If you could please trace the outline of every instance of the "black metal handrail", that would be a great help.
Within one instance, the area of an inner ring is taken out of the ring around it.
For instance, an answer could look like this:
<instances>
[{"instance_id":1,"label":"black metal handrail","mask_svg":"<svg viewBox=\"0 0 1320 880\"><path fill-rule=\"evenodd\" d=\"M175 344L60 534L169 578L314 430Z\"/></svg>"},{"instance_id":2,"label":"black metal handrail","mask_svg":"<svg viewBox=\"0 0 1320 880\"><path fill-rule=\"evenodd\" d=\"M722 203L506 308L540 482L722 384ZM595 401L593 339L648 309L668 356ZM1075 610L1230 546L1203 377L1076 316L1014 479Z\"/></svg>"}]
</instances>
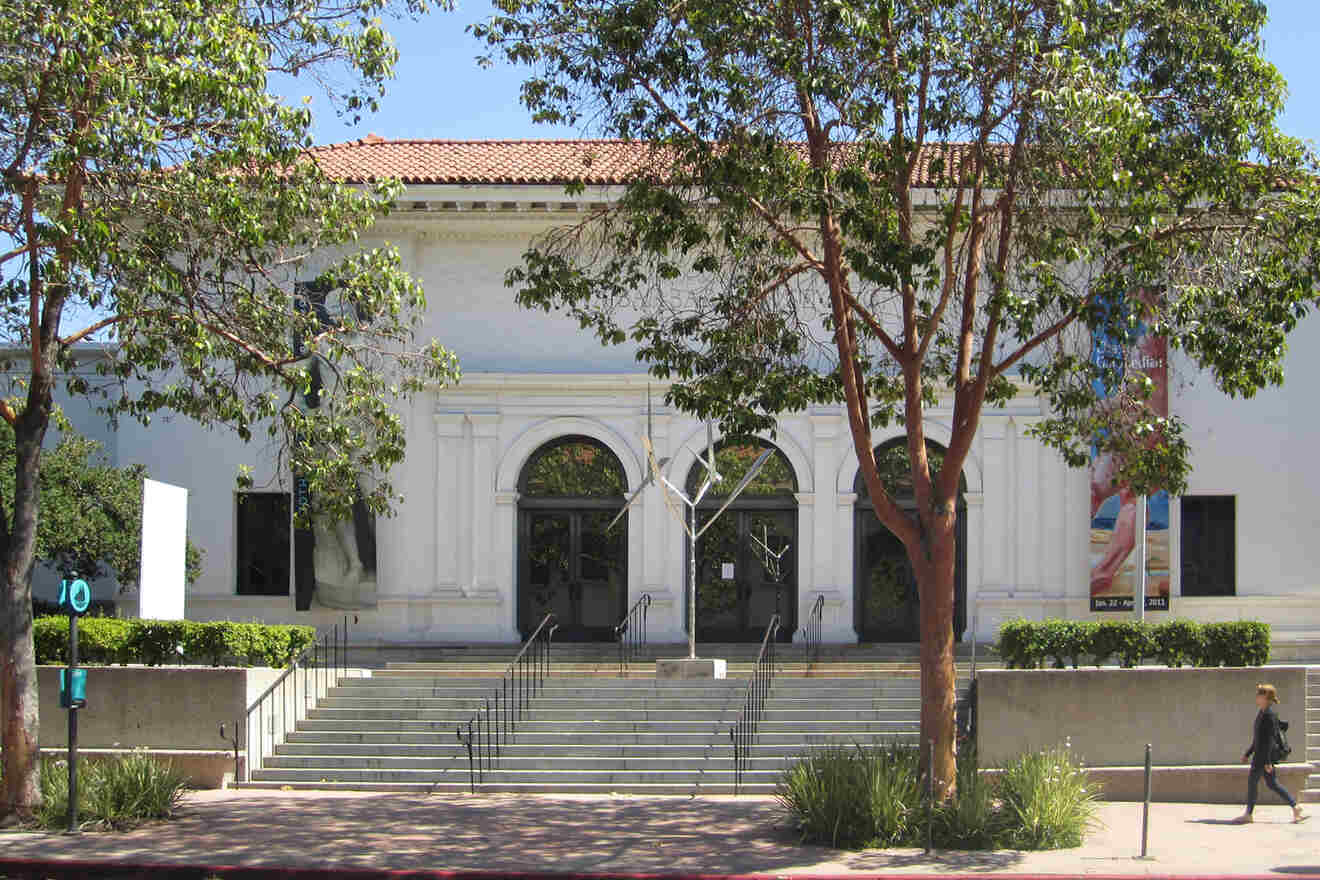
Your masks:
<instances>
[{"instance_id":1,"label":"black metal handrail","mask_svg":"<svg viewBox=\"0 0 1320 880\"><path fill-rule=\"evenodd\" d=\"M618 645L620 677L625 677L629 663L638 655L647 641L647 618L652 599L649 593L644 593L631 608L613 631Z\"/></svg>"},{"instance_id":2,"label":"black metal handrail","mask_svg":"<svg viewBox=\"0 0 1320 880\"><path fill-rule=\"evenodd\" d=\"M554 623L555 613L548 613L506 668L500 682L467 723L456 730L458 741L466 748L469 762L470 789L475 794L477 782L484 781L484 772L495 767L503 748L508 742L514 726L527 710L531 699L539 692L550 670L552 637L558 625Z\"/></svg>"},{"instance_id":3,"label":"black metal handrail","mask_svg":"<svg viewBox=\"0 0 1320 880\"><path fill-rule=\"evenodd\" d=\"M807 617L806 623L799 629L803 637L805 658L808 665L813 665L819 661L823 623L823 613L825 602L825 595L818 595Z\"/></svg>"},{"instance_id":4,"label":"black metal handrail","mask_svg":"<svg viewBox=\"0 0 1320 880\"><path fill-rule=\"evenodd\" d=\"M750 751L755 742L758 727L773 681L775 669L775 647L781 622L780 615L775 614L768 623L757 658L748 681L744 703L737 720L730 729L730 737L733 749L735 795L739 793L743 771L750 761Z\"/></svg>"},{"instance_id":5,"label":"black metal handrail","mask_svg":"<svg viewBox=\"0 0 1320 880\"><path fill-rule=\"evenodd\" d=\"M294 727L339 680L347 675L349 618L345 614L342 624L336 623L328 630L323 630L290 664L261 695L249 705L242 720L235 720L233 737L226 736L225 724L220 727L220 737L233 744L235 756L235 780L251 781L254 769L260 769L264 756L272 753ZM240 750L246 759L240 769ZM298 687L301 670L301 695Z\"/></svg>"}]
</instances>

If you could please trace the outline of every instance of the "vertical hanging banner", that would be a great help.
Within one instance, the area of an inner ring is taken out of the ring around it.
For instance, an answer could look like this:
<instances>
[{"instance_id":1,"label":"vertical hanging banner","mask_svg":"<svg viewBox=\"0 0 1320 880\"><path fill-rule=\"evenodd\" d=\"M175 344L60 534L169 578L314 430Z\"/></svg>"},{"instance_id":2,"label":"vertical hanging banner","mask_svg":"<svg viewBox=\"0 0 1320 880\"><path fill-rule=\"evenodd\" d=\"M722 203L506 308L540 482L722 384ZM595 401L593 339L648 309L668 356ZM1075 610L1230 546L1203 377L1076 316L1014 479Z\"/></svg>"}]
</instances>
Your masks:
<instances>
[{"instance_id":1,"label":"vertical hanging banner","mask_svg":"<svg viewBox=\"0 0 1320 880\"><path fill-rule=\"evenodd\" d=\"M148 479L144 479L140 553L139 617L166 620L183 620L185 615L185 599L188 489Z\"/></svg>"},{"instance_id":2,"label":"vertical hanging banner","mask_svg":"<svg viewBox=\"0 0 1320 880\"><path fill-rule=\"evenodd\" d=\"M1127 485L1114 483L1120 464L1112 453L1099 451L1093 446L1091 466L1090 585L1090 609L1096 612L1135 610L1136 575L1134 550L1138 531L1138 498ZM1125 350L1122 342L1097 331L1093 339L1092 362L1113 368L1121 375L1129 371L1140 372L1150 379L1154 386L1147 404L1155 415L1162 417L1169 415L1167 339L1143 333L1131 350ZM1169 493L1161 489L1147 497L1145 610L1169 610L1170 568ZM1098 385L1096 390L1106 399L1111 391Z\"/></svg>"}]
</instances>

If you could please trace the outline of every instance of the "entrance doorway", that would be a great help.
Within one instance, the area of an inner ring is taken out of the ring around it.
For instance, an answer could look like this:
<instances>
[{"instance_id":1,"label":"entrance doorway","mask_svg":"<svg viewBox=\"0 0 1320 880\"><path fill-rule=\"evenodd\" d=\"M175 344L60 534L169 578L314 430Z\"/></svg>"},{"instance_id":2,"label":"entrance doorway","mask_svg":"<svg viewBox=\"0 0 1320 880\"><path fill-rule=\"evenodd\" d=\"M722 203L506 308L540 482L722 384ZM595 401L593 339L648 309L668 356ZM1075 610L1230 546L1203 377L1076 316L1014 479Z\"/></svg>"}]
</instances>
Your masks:
<instances>
[{"instance_id":1,"label":"entrance doorway","mask_svg":"<svg viewBox=\"0 0 1320 880\"><path fill-rule=\"evenodd\" d=\"M599 442L585 437L564 437L542 446L529 460L520 479L519 518L518 616L520 633L527 638L547 613L555 613L559 628L554 638L560 641L608 641L627 608L627 515L611 529L606 528L624 504L627 480L616 456Z\"/></svg>"},{"instance_id":2,"label":"entrance doorway","mask_svg":"<svg viewBox=\"0 0 1320 880\"><path fill-rule=\"evenodd\" d=\"M774 450L759 473L697 542L697 640L707 642L760 642L773 615L780 614L779 641L791 641L796 625L797 597L797 483L792 467L781 451L762 440L744 442L720 444L716 451L717 467L724 479L702 500L697 513L699 526L704 526L728 498L720 493L738 485L748 468L766 448ZM689 473L685 490L692 498L706 474L700 462Z\"/></svg>"},{"instance_id":3,"label":"entrance doorway","mask_svg":"<svg viewBox=\"0 0 1320 880\"><path fill-rule=\"evenodd\" d=\"M917 583L904 545L877 517L870 502L868 490L859 469L854 486L857 497L854 519L855 548L854 612L856 630L862 642L920 642L920 601ZM915 511L915 504L905 438L897 438L876 448L875 455L881 478L897 503L905 512ZM966 521L965 480L961 479L957 501L955 579L954 639L959 641L966 628ZM933 476L937 474L944 458L944 448L927 440L927 454Z\"/></svg>"}]
</instances>

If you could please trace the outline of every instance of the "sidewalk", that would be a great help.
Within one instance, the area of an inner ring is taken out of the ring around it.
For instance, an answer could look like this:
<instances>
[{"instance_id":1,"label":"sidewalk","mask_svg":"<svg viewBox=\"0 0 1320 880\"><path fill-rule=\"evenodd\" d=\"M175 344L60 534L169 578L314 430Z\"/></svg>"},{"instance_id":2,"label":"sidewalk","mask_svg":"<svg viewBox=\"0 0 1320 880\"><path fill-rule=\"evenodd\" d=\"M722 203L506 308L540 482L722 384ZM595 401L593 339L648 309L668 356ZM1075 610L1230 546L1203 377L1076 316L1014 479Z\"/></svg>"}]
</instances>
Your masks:
<instances>
[{"instance_id":1,"label":"sidewalk","mask_svg":"<svg viewBox=\"0 0 1320 880\"><path fill-rule=\"evenodd\" d=\"M1320 876L1320 817L1293 826L1283 805L1259 806L1254 826L1229 826L1234 807L1178 804L1152 804L1149 861L1137 861L1141 818L1140 804L1101 804L1101 826L1080 849L1054 852L940 852L929 858L919 850L849 852L798 845L770 799L480 795L419 795L239 790L188 794L180 819L125 834L88 833L75 837L42 833L0 832L0 859L54 859L247 866L591 872L688 872L744 874L951 873L1162 875L1300 874Z\"/></svg>"}]
</instances>

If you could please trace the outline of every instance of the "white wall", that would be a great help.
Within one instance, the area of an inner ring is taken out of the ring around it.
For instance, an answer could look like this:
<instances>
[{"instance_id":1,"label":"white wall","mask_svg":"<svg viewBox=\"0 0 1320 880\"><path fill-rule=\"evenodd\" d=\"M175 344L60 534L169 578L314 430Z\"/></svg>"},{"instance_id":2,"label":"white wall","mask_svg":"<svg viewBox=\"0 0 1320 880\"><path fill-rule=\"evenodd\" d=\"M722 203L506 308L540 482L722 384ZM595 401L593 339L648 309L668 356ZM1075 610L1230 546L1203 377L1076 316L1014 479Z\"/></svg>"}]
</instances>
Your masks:
<instances>
[{"instance_id":1,"label":"white wall","mask_svg":"<svg viewBox=\"0 0 1320 880\"><path fill-rule=\"evenodd\" d=\"M632 486L640 479L648 381L628 347L605 349L568 317L520 310L502 279L535 234L564 219L524 212L404 212L381 228L425 286L431 309L423 335L436 337L459 353L464 379L457 387L417 398L407 411L409 454L392 476L405 496L395 515L378 523L379 608L359 614L358 632L394 641L509 641L516 638L515 535L518 471L539 444L565 433L586 433L608 444L623 461ZM1320 560L1320 530L1312 506L1320 491L1320 476L1309 455L1320 421L1308 380L1320 365L1320 323L1313 317L1299 330L1287 365L1293 383L1246 401L1227 401L1203 379L1175 387L1174 410L1190 424L1194 456L1192 491L1238 495L1238 599L1179 600L1175 592L1173 613L1205 617L1257 616L1320 631L1320 599L1311 574ZM1026 433L1044 414L1039 400L1026 389L1004 409L986 412L967 465L969 621L984 640L1009 616L1089 616L1089 493L1087 472L1070 469ZM292 598L235 597L234 482L240 464L255 465L258 485L271 477L271 452L261 439L247 445L178 417L156 419L149 428L125 422L117 439L118 463L143 462L155 478L190 488L190 538L206 551L205 571L187 600L189 617L329 623L338 612L294 612ZM795 466L799 482L799 617L820 594L826 597L827 639L852 641L854 461L846 423L838 409L825 408L782 418L777 440ZM652 639L682 637L682 533L654 492L635 509L629 520L629 596L652 593ZM688 417L660 409L655 420L657 455L673 455L671 473L685 475L700 427ZM948 442L948 405L930 410L927 431L933 440Z\"/></svg>"}]
</instances>

